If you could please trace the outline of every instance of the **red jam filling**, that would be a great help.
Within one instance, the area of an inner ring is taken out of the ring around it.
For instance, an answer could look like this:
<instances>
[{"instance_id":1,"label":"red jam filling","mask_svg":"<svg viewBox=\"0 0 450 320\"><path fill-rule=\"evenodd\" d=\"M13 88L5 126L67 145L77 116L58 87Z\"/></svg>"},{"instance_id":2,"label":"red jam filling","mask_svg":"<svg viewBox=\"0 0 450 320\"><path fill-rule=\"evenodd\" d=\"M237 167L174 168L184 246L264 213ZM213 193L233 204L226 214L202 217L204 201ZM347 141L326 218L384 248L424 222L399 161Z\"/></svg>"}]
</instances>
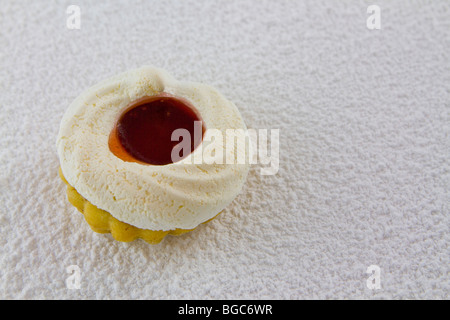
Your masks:
<instances>
[{"instance_id":1,"label":"red jam filling","mask_svg":"<svg viewBox=\"0 0 450 320\"><path fill-rule=\"evenodd\" d=\"M139 99L128 106L120 116L110 136L109 143L110 150L117 156L125 161L132 161L146 164L157 165L164 165L172 163L172 149L185 138L177 136L172 142L172 133L177 129L186 129L185 133L189 132L190 136L190 151L183 150L182 156L177 159L178 160L187 156L199 145L202 140L205 129L203 125L201 127L201 135L195 132L195 121L201 121L200 117L193 107L186 100L166 95L147 97Z\"/></svg>"}]
</instances>

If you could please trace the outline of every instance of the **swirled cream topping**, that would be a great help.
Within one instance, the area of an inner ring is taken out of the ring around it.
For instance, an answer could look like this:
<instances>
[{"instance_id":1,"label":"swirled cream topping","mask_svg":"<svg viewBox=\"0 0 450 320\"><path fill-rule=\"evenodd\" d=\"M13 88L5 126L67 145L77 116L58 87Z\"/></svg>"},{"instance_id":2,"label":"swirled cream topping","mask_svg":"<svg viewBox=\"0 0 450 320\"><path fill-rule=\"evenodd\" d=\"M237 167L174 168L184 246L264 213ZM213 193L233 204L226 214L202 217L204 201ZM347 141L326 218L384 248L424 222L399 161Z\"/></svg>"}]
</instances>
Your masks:
<instances>
[{"instance_id":1,"label":"swirled cream topping","mask_svg":"<svg viewBox=\"0 0 450 320\"><path fill-rule=\"evenodd\" d=\"M244 131L246 126L236 106L221 95L217 90L204 84L178 81L163 70L147 66L123 73L101 82L81 94L69 107L62 119L57 140L57 149L62 171L67 181L86 199L99 208L108 212L118 220L143 229L158 230L191 229L218 214L238 195L245 181L249 168L248 161L238 161L239 154L245 154L248 147L247 140L242 144L218 139L218 136L226 137L227 130ZM185 101L202 120L204 130L203 139L190 154L172 163L157 165L140 161L132 161L111 150L111 137L121 116L134 102L153 98L168 97ZM222 159L216 160L217 155L223 155Z\"/></svg>"}]
</instances>

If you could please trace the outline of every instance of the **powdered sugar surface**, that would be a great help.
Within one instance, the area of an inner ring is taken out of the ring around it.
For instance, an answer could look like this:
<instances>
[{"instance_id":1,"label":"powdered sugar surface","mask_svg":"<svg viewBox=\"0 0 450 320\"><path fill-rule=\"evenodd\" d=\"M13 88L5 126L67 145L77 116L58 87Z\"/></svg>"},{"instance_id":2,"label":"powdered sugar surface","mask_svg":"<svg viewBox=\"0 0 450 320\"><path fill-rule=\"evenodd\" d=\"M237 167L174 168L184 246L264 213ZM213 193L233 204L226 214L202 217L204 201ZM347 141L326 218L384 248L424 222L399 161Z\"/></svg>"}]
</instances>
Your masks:
<instances>
[{"instance_id":1,"label":"powdered sugar surface","mask_svg":"<svg viewBox=\"0 0 450 320\"><path fill-rule=\"evenodd\" d=\"M449 194L448 189L450 48L449 1L376 1L381 8L382 30L370 30L366 28L367 7L374 3L363 1L166 1L76 1L81 9L81 30L66 29L67 3L9 1L1 5L0 120L0 298L96 298L100 299L233 298L449 298ZM249 128L280 128L280 170L276 176L261 176L259 164L252 167L243 191L219 218L182 237L168 237L156 247L143 242L118 243L108 235L95 234L65 198L65 186L57 176L58 162L55 143L60 121L67 107L82 91L103 79L147 63L166 69L177 79L211 84L237 105ZM366 287L367 266L378 265L381 269L381 290L371 290ZM65 282L69 265L78 265L82 273L80 290L69 290Z\"/></svg>"}]
</instances>

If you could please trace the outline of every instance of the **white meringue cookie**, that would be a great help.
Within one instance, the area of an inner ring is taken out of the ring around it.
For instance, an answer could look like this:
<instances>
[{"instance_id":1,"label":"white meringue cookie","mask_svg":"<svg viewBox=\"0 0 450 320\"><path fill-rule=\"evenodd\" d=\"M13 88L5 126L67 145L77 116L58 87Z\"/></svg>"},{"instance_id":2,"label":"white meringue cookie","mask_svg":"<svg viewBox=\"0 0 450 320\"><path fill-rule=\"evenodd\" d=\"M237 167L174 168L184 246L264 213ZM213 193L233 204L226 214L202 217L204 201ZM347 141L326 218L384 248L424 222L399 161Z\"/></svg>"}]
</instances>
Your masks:
<instances>
[{"instance_id":1,"label":"white meringue cookie","mask_svg":"<svg viewBox=\"0 0 450 320\"><path fill-rule=\"evenodd\" d=\"M112 216L121 221L143 229L158 230L191 229L212 218L225 208L239 193L245 181L249 168L249 163L241 164L192 164L192 159L200 156L203 148L197 147L191 155L179 162L161 166L127 162L120 159L111 152L108 145L109 136L120 113L132 102L143 97L165 93L186 99L196 108L205 124L207 134L209 129L220 129L225 137L225 129L247 129L237 107L213 88L203 84L177 81L163 70L146 66L123 73L101 82L81 94L69 107L62 119L57 140L57 149L62 171L67 181L86 199L99 208L109 212ZM224 154L235 151L223 150Z\"/></svg>"}]
</instances>

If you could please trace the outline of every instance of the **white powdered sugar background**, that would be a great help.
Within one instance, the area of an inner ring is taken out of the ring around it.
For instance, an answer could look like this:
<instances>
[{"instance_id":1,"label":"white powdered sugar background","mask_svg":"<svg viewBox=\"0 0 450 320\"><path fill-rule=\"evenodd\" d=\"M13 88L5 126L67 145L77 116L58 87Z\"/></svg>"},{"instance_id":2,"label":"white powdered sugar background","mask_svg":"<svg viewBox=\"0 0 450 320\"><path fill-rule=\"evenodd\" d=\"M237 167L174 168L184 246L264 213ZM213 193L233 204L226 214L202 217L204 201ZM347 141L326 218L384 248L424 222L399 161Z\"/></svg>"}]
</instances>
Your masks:
<instances>
[{"instance_id":1,"label":"white powdered sugar background","mask_svg":"<svg viewBox=\"0 0 450 320\"><path fill-rule=\"evenodd\" d=\"M325 0L79 1L42 1L3 1L0 14L0 299L438 299L446 299L450 290L449 260L450 50L450 3L446 1L339 1ZM144 64L164 68L177 79L211 84L237 105L249 129L280 129L280 166L277 175L260 175L261 165L253 165L241 194L218 218L179 238L170 236L153 246L141 240L128 243L114 241L111 235L93 233L81 214L66 200L65 186L58 176L56 137L62 116L73 99L89 87L106 78ZM376 3L381 9L381 30L369 30L367 7ZM74 4L80 7L80 29L67 29L67 6ZM367 287L368 266L380 266L380 289ZM66 281L71 275L66 268L76 264L81 272L79 289L70 289Z\"/></svg>"}]
</instances>

